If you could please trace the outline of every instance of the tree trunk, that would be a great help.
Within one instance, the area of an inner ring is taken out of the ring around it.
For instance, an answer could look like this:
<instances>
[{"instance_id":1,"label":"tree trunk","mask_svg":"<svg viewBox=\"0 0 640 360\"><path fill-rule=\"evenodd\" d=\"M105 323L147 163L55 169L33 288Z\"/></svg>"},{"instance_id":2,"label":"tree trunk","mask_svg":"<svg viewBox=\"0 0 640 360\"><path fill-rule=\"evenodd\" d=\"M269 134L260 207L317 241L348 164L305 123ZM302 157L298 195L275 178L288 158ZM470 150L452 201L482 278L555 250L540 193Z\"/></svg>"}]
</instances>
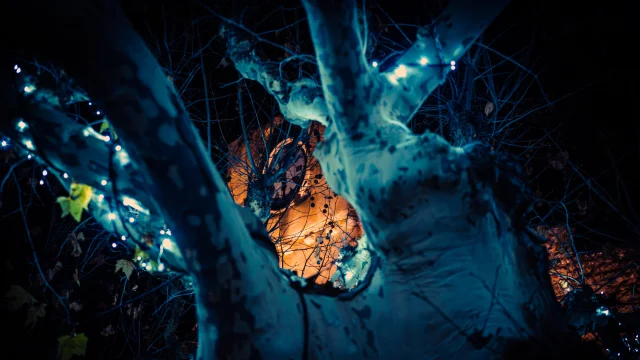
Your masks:
<instances>
[{"instance_id":1,"label":"tree trunk","mask_svg":"<svg viewBox=\"0 0 640 360\"><path fill-rule=\"evenodd\" d=\"M401 59L408 75L380 74L366 63L358 29L355 1L309 1L305 2L322 82L322 91L309 80L287 86L269 73L255 73L258 59L248 55L235 64L243 74L250 74L277 96L284 114L290 114L297 123L314 118L328 125L324 140L315 151L330 186L355 206L370 241L378 252L368 278L356 290L336 298L307 294L277 268L276 258L264 247L257 246L252 238L263 236L234 203L187 116L180 99L139 36L134 31L122 13L109 2L67 1L26 10L29 2L3 5L4 14L27 19L39 29L26 43L33 55L48 58L65 69L89 94L110 119L138 177L137 182L151 204L145 204L171 228L196 291L199 326L199 359L244 359L253 358L288 359L420 359L565 358L577 343L568 333L551 288L543 250L534 234L523 226L521 219L527 198L515 171L483 146L452 147L436 134L414 135L404 125L428 95L444 79L449 63L459 58L505 5L505 1L477 2L469 0L453 1L433 27L422 33L415 45ZM417 62L423 52L434 66L426 67ZM278 89L296 89L295 96L282 96ZM24 118L35 123L38 118Z\"/></svg>"}]
</instances>

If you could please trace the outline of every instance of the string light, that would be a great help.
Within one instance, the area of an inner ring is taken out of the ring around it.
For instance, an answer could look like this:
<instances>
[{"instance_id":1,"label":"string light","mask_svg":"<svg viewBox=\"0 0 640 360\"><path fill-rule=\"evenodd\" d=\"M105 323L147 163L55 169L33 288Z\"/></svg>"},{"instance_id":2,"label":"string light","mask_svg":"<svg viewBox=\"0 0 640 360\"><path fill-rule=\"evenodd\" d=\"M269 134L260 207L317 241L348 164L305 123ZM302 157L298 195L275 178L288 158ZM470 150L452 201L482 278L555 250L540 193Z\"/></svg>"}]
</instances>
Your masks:
<instances>
[{"instance_id":1,"label":"string light","mask_svg":"<svg viewBox=\"0 0 640 360\"><path fill-rule=\"evenodd\" d=\"M375 69L378 65L378 62L374 61L373 60L372 65Z\"/></svg>"},{"instance_id":2,"label":"string light","mask_svg":"<svg viewBox=\"0 0 640 360\"><path fill-rule=\"evenodd\" d=\"M97 115L101 115L101 112L100 111L96 111L96 113Z\"/></svg>"},{"instance_id":3,"label":"string light","mask_svg":"<svg viewBox=\"0 0 640 360\"><path fill-rule=\"evenodd\" d=\"M147 264L145 268L147 271L151 271L152 269L152 268L151 264Z\"/></svg>"},{"instance_id":4,"label":"string light","mask_svg":"<svg viewBox=\"0 0 640 360\"><path fill-rule=\"evenodd\" d=\"M104 198L104 194L100 194L98 197L99 201L102 201Z\"/></svg>"},{"instance_id":5,"label":"string light","mask_svg":"<svg viewBox=\"0 0 640 360\"><path fill-rule=\"evenodd\" d=\"M121 238L122 241L126 241L126 236L124 235L122 235Z\"/></svg>"},{"instance_id":6,"label":"string light","mask_svg":"<svg viewBox=\"0 0 640 360\"><path fill-rule=\"evenodd\" d=\"M137 259L139 261L143 258L140 256L138 256Z\"/></svg>"},{"instance_id":7,"label":"string light","mask_svg":"<svg viewBox=\"0 0 640 360\"><path fill-rule=\"evenodd\" d=\"M118 247L117 246L117 245L114 241L114 244L113 242L111 246L114 248Z\"/></svg>"},{"instance_id":8,"label":"string light","mask_svg":"<svg viewBox=\"0 0 640 360\"><path fill-rule=\"evenodd\" d=\"M407 76L407 68L405 65L401 64L394 70L394 75L399 78L403 78Z\"/></svg>"},{"instance_id":9,"label":"string light","mask_svg":"<svg viewBox=\"0 0 640 360\"><path fill-rule=\"evenodd\" d=\"M63 176L66 180L68 178L68 174L66 173L64 173Z\"/></svg>"},{"instance_id":10,"label":"string light","mask_svg":"<svg viewBox=\"0 0 640 360\"><path fill-rule=\"evenodd\" d=\"M423 66L427 65L428 61L429 60L425 57L421 57L419 63Z\"/></svg>"},{"instance_id":11,"label":"string light","mask_svg":"<svg viewBox=\"0 0 640 360\"><path fill-rule=\"evenodd\" d=\"M103 179L101 182L102 187L103 186L106 186L107 184L107 180Z\"/></svg>"},{"instance_id":12,"label":"string light","mask_svg":"<svg viewBox=\"0 0 640 360\"><path fill-rule=\"evenodd\" d=\"M142 267L146 267L147 264L144 262L142 262L141 265Z\"/></svg>"},{"instance_id":13,"label":"string light","mask_svg":"<svg viewBox=\"0 0 640 360\"><path fill-rule=\"evenodd\" d=\"M32 158L32 155L30 154L28 154L27 158L30 159ZM66 174L65 173L65 175L66 175Z\"/></svg>"},{"instance_id":14,"label":"string light","mask_svg":"<svg viewBox=\"0 0 640 360\"><path fill-rule=\"evenodd\" d=\"M165 234L165 231L164 230L160 230L160 234L163 235Z\"/></svg>"},{"instance_id":15,"label":"string light","mask_svg":"<svg viewBox=\"0 0 640 360\"><path fill-rule=\"evenodd\" d=\"M30 85L26 86L25 85L24 89L23 89L25 93L30 93L34 91L35 89L35 87L33 86L28 86Z\"/></svg>"},{"instance_id":16,"label":"string light","mask_svg":"<svg viewBox=\"0 0 640 360\"><path fill-rule=\"evenodd\" d=\"M116 214L114 213L109 213L108 218L111 220L115 220L116 218Z\"/></svg>"},{"instance_id":17,"label":"string light","mask_svg":"<svg viewBox=\"0 0 640 360\"><path fill-rule=\"evenodd\" d=\"M48 174L48 172L46 169L42 171L42 175L45 176L49 175Z\"/></svg>"},{"instance_id":18,"label":"string light","mask_svg":"<svg viewBox=\"0 0 640 360\"><path fill-rule=\"evenodd\" d=\"M451 69L453 72L456 68L456 66L452 65L451 68Z\"/></svg>"},{"instance_id":19,"label":"string light","mask_svg":"<svg viewBox=\"0 0 640 360\"><path fill-rule=\"evenodd\" d=\"M163 263L160 263L158 266L158 271L163 271L165 267Z\"/></svg>"},{"instance_id":20,"label":"string light","mask_svg":"<svg viewBox=\"0 0 640 360\"><path fill-rule=\"evenodd\" d=\"M166 234L169 236L171 236L171 232L168 228L166 231Z\"/></svg>"},{"instance_id":21,"label":"string light","mask_svg":"<svg viewBox=\"0 0 640 360\"><path fill-rule=\"evenodd\" d=\"M29 140L25 141L25 145L28 149L33 150L34 148L33 144L31 140Z\"/></svg>"},{"instance_id":22,"label":"string light","mask_svg":"<svg viewBox=\"0 0 640 360\"><path fill-rule=\"evenodd\" d=\"M129 220L130 223L132 223L136 220L132 217L130 217Z\"/></svg>"},{"instance_id":23,"label":"string light","mask_svg":"<svg viewBox=\"0 0 640 360\"><path fill-rule=\"evenodd\" d=\"M120 145L116 145L115 148L116 151L120 151L122 148Z\"/></svg>"},{"instance_id":24,"label":"string light","mask_svg":"<svg viewBox=\"0 0 640 360\"><path fill-rule=\"evenodd\" d=\"M6 147L8 143L7 142L6 140L2 140L2 142L0 143L2 147Z\"/></svg>"},{"instance_id":25,"label":"string light","mask_svg":"<svg viewBox=\"0 0 640 360\"><path fill-rule=\"evenodd\" d=\"M28 126L27 125L23 120L19 121L17 125L20 131L26 130L24 129Z\"/></svg>"},{"instance_id":26,"label":"string light","mask_svg":"<svg viewBox=\"0 0 640 360\"><path fill-rule=\"evenodd\" d=\"M44 181L42 180L40 180L39 183L40 185L44 185Z\"/></svg>"},{"instance_id":27,"label":"string light","mask_svg":"<svg viewBox=\"0 0 640 360\"><path fill-rule=\"evenodd\" d=\"M92 102L89 102L88 105L91 106L92 106Z\"/></svg>"}]
</instances>

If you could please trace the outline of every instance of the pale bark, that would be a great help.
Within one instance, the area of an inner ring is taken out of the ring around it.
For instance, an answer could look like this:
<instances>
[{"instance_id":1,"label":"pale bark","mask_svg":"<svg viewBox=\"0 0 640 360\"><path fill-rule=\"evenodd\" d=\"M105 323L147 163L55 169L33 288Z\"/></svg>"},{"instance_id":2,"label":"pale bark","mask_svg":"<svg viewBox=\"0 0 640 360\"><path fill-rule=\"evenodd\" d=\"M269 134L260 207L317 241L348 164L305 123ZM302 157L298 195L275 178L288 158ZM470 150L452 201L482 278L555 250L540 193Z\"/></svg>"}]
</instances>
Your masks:
<instances>
[{"instance_id":1,"label":"pale bark","mask_svg":"<svg viewBox=\"0 0 640 360\"><path fill-rule=\"evenodd\" d=\"M358 289L338 298L306 295L278 270L276 259L266 248L255 246L250 230L210 160L179 99L149 51L119 10L109 5L70 1L51 9L37 9L57 22L46 41L32 41L36 55L48 57L67 70L109 116L138 172L139 183L172 231L194 283L198 305L200 359L243 359L250 358L291 359L417 359L558 358L575 344L566 333L566 322L559 313L546 271L545 252L520 220L527 199L516 178L499 159L483 147L454 148L435 134L414 135L403 124L442 78L442 74L416 74L416 82L396 88L388 85L389 77L376 73L366 64L356 20L355 1L305 1L322 83L322 98L315 91L301 92L292 111L269 77L242 70L252 66L253 56L239 62L240 72L263 83L278 98L285 113L320 121L329 117L326 138L316 151L329 184L357 208L370 243L379 251L370 270L370 276ZM474 20L454 15L446 18L472 22L464 24L442 22L452 37L445 49L444 60L455 59L497 14L505 2L482 3L489 11L468 12ZM64 32L79 34L88 46L88 53L59 40ZM78 66L76 59L88 54L87 61ZM450 14L461 12L454 0ZM41 26L53 25L43 17Z\"/></svg>"}]
</instances>

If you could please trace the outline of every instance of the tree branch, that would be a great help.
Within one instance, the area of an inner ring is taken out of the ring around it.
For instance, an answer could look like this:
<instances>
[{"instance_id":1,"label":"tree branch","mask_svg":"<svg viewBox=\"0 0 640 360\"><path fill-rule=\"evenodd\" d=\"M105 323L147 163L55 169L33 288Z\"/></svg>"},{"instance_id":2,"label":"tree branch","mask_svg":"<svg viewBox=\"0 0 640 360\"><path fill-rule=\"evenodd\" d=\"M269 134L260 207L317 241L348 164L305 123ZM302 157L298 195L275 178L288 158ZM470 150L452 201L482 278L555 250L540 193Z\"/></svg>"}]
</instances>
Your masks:
<instances>
[{"instance_id":1,"label":"tree branch","mask_svg":"<svg viewBox=\"0 0 640 360\"><path fill-rule=\"evenodd\" d=\"M296 56L283 60L279 66L260 58L256 52L255 44L242 36L239 30L230 25L223 25L220 32L227 43L227 54L244 78L256 81L262 85L278 102L280 106L280 110L285 118L292 123L306 128L310 120L317 121L327 126L328 120L328 114L320 85L314 79L304 78L293 81L288 81L282 77L282 65L288 61L297 58L303 58L304 56Z\"/></svg>"},{"instance_id":2,"label":"tree branch","mask_svg":"<svg viewBox=\"0 0 640 360\"><path fill-rule=\"evenodd\" d=\"M481 2L470 0L453 0L433 24L422 29L418 33L418 38L415 44L404 53L397 61L397 66L382 74L385 79L383 97L386 101L379 103L381 113L388 118L405 123L409 121L421 106L430 93L442 84L452 65L462 57L475 41L493 21L508 3L508 0L492 0L488 2Z\"/></svg>"},{"instance_id":3,"label":"tree branch","mask_svg":"<svg viewBox=\"0 0 640 360\"><path fill-rule=\"evenodd\" d=\"M50 59L62 67L82 86L108 116L131 160L137 168L143 188L158 205L160 214L172 230L174 238L186 260L187 269L194 280L198 309L200 345L198 354L202 358L248 358L269 351L269 357L289 358L302 351L293 344L301 344L302 316L292 316L291 311L299 304L299 299L277 267L277 263L272 254L255 245L244 222L189 119L180 99L152 55L119 8L110 1L85 2L81 1L69 1L49 7L34 6L39 16L35 22L33 10L28 17L44 29L54 29L55 34L49 32L46 41L40 37L45 31L40 31L28 44L39 55ZM74 43L87 44L85 49L68 43L66 34L74 34ZM270 334L270 330L279 327L282 335L275 339ZM79 56L88 60L80 65L77 60Z\"/></svg>"}]
</instances>

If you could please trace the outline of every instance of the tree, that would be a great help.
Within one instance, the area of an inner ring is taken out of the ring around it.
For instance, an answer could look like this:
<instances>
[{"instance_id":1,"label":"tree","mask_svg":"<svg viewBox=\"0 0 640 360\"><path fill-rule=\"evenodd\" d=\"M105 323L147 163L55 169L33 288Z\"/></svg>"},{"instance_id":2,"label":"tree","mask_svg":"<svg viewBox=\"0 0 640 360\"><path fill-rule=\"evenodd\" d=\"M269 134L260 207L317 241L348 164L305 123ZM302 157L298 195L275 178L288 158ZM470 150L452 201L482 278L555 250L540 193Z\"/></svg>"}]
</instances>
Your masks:
<instances>
[{"instance_id":1,"label":"tree","mask_svg":"<svg viewBox=\"0 0 640 360\"><path fill-rule=\"evenodd\" d=\"M203 147L177 95L148 49L113 4L70 1L51 9L46 5L26 12L26 4L3 4L3 13L28 18L49 31L49 37L34 36L25 42L31 55L50 60L66 71L104 112L118 136L118 143L92 133L60 110L82 91L73 88L38 99L28 98L29 79L4 72L2 82L7 85L2 105L11 118L9 131L14 142L39 155L62 181L69 183L65 174L100 191L107 201L92 201L90 210L106 229L141 243L140 223L155 231L168 226L173 234L165 246L150 246L150 250L164 249L171 268L186 271L193 281L198 302L200 359L260 357L275 358L454 358L464 353L466 358L565 357L581 349L570 334L550 287L545 254L538 237L524 225L523 216L531 200L513 162L479 143L454 148L437 134L412 135L405 124L507 2L498 0L481 4L465 0L452 1L434 24L421 30L415 43L390 71L379 73L366 61L355 1L305 2L321 81L284 82L253 53L249 43L235 36L232 28L223 29L235 65L245 78L258 81L275 96L287 121L305 126L312 120L327 126L324 141L315 149L329 185L356 208L371 244L377 251L369 276L356 290L336 298L306 294L297 277L285 277L278 269L272 246L256 246L254 239L268 239L257 218L236 206ZM64 41L64 33L77 35L76 43L86 44L86 50Z\"/></svg>"}]
</instances>

